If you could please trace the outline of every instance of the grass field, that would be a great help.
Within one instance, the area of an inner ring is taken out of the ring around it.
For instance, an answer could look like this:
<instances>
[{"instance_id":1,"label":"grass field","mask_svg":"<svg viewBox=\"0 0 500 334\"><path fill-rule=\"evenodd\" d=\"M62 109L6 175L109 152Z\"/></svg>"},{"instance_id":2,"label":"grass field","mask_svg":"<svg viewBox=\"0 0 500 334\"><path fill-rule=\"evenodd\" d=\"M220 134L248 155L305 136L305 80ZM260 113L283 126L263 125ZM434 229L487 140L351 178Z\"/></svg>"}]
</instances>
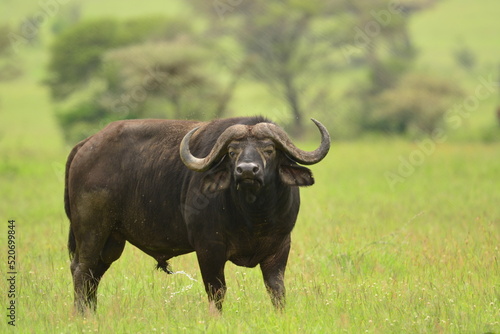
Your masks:
<instances>
[{"instance_id":1,"label":"grass field","mask_svg":"<svg viewBox=\"0 0 500 334\"><path fill-rule=\"evenodd\" d=\"M500 233L500 167L499 144L440 144L404 182L391 187L384 175L387 171L397 172L401 158L407 157L419 146L402 140L387 140L334 143L330 154L325 161L314 167L317 184L303 191L303 206L297 227L293 234L294 241L287 273L288 305L285 314L274 313L264 289L259 271L228 265L226 269L229 289L224 314L219 320L210 317L195 257L191 255L173 259L173 270L184 271L197 282L180 273L169 276L154 270L154 260L129 245L122 257L105 276L99 291L100 304L97 315L82 319L74 315L72 309L72 286L65 243L68 226L62 207L62 166L67 152L51 116L43 107L27 121L23 113L3 109L1 170L2 177L0 210L4 224L2 240L6 240L8 218L16 220L18 265L17 288L18 298L17 331L23 333L126 332L134 333L169 332L234 332L323 333L327 332L420 333L483 333L500 331L499 257ZM22 89L13 85L10 94L3 95L4 105L24 103L23 95L14 94ZM7 295L2 293L2 306L7 304ZM6 280L2 279L2 291L6 291ZM4 316L2 328L8 327Z\"/></svg>"},{"instance_id":2,"label":"grass field","mask_svg":"<svg viewBox=\"0 0 500 334\"><path fill-rule=\"evenodd\" d=\"M312 167L317 184L302 191L302 209L293 237L292 251L286 275L288 298L286 312L279 314L272 309L258 269L247 269L228 264L226 268L228 291L223 317L209 317L206 298L195 256L191 254L173 259L172 266L178 273L170 276L153 269L156 262L130 245L104 277L99 290L99 308L97 314L82 318L73 313L73 293L66 247L68 224L63 208L63 167L70 148L64 143L55 121L47 91L40 84L46 55L42 50L28 48L19 56L27 73L18 80L0 84L0 186L1 252L0 306L3 310L0 332L37 333L198 333L500 333L500 143L464 142L463 138L471 138L492 120L489 110L496 105L495 95L483 102L465 125L455 130L456 134L425 153L419 145L400 138L378 138L347 142L333 142L330 154L322 163ZM499 31L499 21L485 20L500 6L493 0L483 0L484 12L465 0L448 0L413 23L421 34L415 39L423 48L419 66L444 74L455 73L473 95L477 77L490 74L500 50L500 44L490 31ZM7 239L9 219L16 219L17 286L16 328L7 324L8 290ZM481 62L475 73L465 74L457 70L448 56L455 35L446 32L453 28L478 50ZM432 39L435 29L444 17L450 17L450 26ZM85 15L102 15L97 1L91 1ZM15 9L11 13L18 16L35 11L19 8L7 1ZM392 186L386 173L405 174ZM126 7L120 15L132 15L134 8ZM150 8L161 8L158 1L149 0ZM302 143L301 147L312 148L315 143ZM235 101L246 109L249 103ZM252 96L252 92L243 92L241 97Z\"/></svg>"}]
</instances>

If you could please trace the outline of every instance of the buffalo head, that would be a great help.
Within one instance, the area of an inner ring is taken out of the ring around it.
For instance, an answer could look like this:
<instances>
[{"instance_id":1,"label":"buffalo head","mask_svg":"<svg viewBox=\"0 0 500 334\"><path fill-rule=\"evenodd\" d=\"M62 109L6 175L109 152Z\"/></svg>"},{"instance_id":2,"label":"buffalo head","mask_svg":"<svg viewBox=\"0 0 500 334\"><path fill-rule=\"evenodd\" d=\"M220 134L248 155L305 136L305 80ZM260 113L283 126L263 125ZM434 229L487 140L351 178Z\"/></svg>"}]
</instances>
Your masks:
<instances>
[{"instance_id":1,"label":"buffalo head","mask_svg":"<svg viewBox=\"0 0 500 334\"><path fill-rule=\"evenodd\" d=\"M203 192L213 192L228 189L232 183L238 191L243 191L246 195L246 201L250 203L254 202L260 190L279 179L283 184L290 186L308 186L315 183L310 170L297 164L310 165L317 163L325 157L330 147L330 139L327 129L319 122L313 119L321 134L321 144L316 150L309 152L298 149L292 142L283 129L272 123L259 123L255 125L245 125L239 124L231 126L224 131L219 137L208 155L203 158L197 158L190 153L190 140L199 128L195 128L185 135L180 145L180 155L183 162L189 169L199 172L208 172L203 181L202 188Z\"/></svg>"}]
</instances>

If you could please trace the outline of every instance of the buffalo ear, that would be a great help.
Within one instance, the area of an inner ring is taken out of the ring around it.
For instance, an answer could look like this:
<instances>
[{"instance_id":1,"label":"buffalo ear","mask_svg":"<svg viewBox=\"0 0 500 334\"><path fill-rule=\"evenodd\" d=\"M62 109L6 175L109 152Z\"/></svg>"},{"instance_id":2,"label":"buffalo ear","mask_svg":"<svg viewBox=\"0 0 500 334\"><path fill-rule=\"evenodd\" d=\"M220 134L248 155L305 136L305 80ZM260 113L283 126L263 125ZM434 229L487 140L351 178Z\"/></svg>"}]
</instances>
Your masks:
<instances>
[{"instance_id":1,"label":"buffalo ear","mask_svg":"<svg viewBox=\"0 0 500 334\"><path fill-rule=\"evenodd\" d=\"M228 188L231 180L231 176L230 172L226 169L220 169L206 175L202 180L202 193L212 193L224 190Z\"/></svg>"},{"instance_id":2,"label":"buffalo ear","mask_svg":"<svg viewBox=\"0 0 500 334\"><path fill-rule=\"evenodd\" d=\"M292 186L309 186L314 184L314 179L311 171L307 168L301 166L295 165L281 165L279 168L279 175L282 182L287 185Z\"/></svg>"}]
</instances>

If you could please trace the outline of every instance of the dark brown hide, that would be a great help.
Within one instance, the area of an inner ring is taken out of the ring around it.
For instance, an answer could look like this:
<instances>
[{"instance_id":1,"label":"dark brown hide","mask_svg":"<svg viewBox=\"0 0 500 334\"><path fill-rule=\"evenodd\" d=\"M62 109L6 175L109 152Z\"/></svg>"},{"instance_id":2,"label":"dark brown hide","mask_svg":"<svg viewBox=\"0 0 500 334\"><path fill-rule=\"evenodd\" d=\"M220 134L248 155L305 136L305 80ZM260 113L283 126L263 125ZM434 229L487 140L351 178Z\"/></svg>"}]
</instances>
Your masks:
<instances>
[{"instance_id":1,"label":"dark brown hide","mask_svg":"<svg viewBox=\"0 0 500 334\"><path fill-rule=\"evenodd\" d=\"M303 152L294 147L282 129L277 138L265 135L278 127L261 117L224 119L207 122L165 120L130 120L114 122L98 133L77 144L69 155L66 168L65 207L70 223L68 246L72 260L71 267L74 283L76 307L82 312L96 306L96 292L100 280L111 264L119 258L127 241L154 258L158 263L158 267L169 273L168 260L173 257L195 251L211 306L221 310L225 292L224 266L228 260L240 266L253 267L260 265L266 286L276 307L283 307L285 291L283 280L290 247L290 234L295 224L300 203L298 186L312 185L314 181L310 170L297 164L291 154L299 154L303 162L314 163L322 159L330 147L328 133L318 125L322 134L322 142L319 149L313 152ZM235 125L248 128L249 132L226 138L207 167L200 171L189 170L180 158L179 147L186 134L196 128L189 138L189 151L193 158L202 159L210 154L224 131ZM259 124L259 136L252 135L252 127ZM313 156L320 149L322 158L313 160Z\"/></svg>"}]
</instances>

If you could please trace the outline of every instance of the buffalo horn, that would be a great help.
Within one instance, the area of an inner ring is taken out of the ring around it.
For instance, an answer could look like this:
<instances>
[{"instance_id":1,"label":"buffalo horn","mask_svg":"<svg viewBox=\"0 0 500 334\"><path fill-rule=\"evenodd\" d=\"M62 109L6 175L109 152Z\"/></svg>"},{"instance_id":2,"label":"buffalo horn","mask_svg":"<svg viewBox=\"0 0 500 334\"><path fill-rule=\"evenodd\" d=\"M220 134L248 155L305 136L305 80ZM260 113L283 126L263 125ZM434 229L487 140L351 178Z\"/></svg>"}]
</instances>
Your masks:
<instances>
[{"instance_id":1,"label":"buffalo horn","mask_svg":"<svg viewBox=\"0 0 500 334\"><path fill-rule=\"evenodd\" d=\"M266 137L271 139L295 161L301 164L308 165L316 164L326 156L330 148L330 136L325 126L315 119L311 119L317 126L321 134L321 144L316 150L309 152L298 149L292 142L286 132L279 127L271 123L260 123L254 126L253 131L254 135L261 137Z\"/></svg>"},{"instance_id":2,"label":"buffalo horn","mask_svg":"<svg viewBox=\"0 0 500 334\"><path fill-rule=\"evenodd\" d=\"M185 135L180 145L180 155L181 159L186 166L193 171L202 172L207 170L225 154L226 148L231 141L242 137L249 132L247 126L237 124L228 128L220 135L210 153L204 158L198 158L192 155L190 151L189 144L190 140L193 135L199 128L199 127L194 128Z\"/></svg>"}]
</instances>

